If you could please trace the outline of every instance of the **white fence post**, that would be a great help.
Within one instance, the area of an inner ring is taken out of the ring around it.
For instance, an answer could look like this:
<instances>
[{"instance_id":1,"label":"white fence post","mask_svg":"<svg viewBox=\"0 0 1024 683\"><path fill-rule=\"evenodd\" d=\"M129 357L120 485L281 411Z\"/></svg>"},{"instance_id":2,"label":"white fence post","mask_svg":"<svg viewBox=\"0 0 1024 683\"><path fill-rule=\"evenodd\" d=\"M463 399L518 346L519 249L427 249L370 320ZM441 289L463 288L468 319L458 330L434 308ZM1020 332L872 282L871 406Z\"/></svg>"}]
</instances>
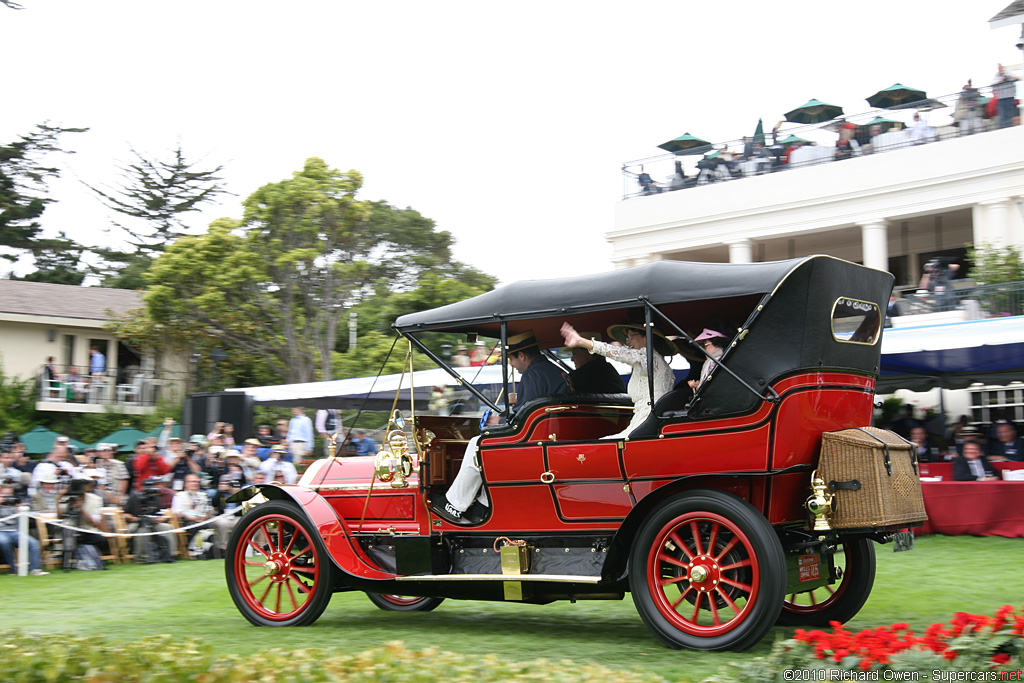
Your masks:
<instances>
[{"instance_id":1,"label":"white fence post","mask_svg":"<svg viewBox=\"0 0 1024 683\"><path fill-rule=\"evenodd\" d=\"M18 522L19 536L18 559L18 576L24 577L28 575L29 567L29 526L28 522L29 518L29 507L22 504L19 508L20 516Z\"/></svg>"}]
</instances>

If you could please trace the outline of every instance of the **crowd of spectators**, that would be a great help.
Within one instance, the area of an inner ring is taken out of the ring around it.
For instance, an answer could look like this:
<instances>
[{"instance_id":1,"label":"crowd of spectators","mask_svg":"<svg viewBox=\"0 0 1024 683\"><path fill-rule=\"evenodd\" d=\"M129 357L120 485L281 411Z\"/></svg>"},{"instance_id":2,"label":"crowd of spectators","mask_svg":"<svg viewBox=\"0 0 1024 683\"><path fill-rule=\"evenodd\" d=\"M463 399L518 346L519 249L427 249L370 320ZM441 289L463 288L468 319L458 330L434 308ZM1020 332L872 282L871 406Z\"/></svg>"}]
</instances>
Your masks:
<instances>
[{"instance_id":1,"label":"crowd of spectators","mask_svg":"<svg viewBox=\"0 0 1024 683\"><path fill-rule=\"evenodd\" d=\"M1024 462L1024 440L1019 435L1016 425L1009 420L999 419L983 429L970 424L968 416L962 416L947 433L939 434L935 422L918 419L913 405L905 404L903 414L887 425L889 429L899 434L913 443L918 461L923 463L938 462L953 462L953 479L957 481L979 481L1000 479L999 473L990 465L994 462Z\"/></svg>"},{"instance_id":2,"label":"crowd of spectators","mask_svg":"<svg viewBox=\"0 0 1024 683\"><path fill-rule=\"evenodd\" d=\"M296 484L303 459L311 454L315 445L314 422L299 408L293 408L291 419L258 426L255 436L241 438L230 423L217 422L208 434L193 434L185 440L172 434L176 423L166 419L159 436L139 439L129 453L118 458L118 444L102 443L78 453L65 435L57 437L50 451L37 461L30 457L12 432L0 444L0 519L14 516L23 504L42 516L54 539L60 539L61 553L72 547L75 562L84 561L83 546L93 546L100 557L110 553L110 537L101 534L115 532L115 518L124 519L127 533L142 533L132 539L131 547L135 562L172 562L178 536L156 533L183 530L191 556L205 558L222 556L238 517L226 514L238 507L227 500L244 487L267 483ZM318 411L315 430L326 443L334 436L341 456L376 454L377 446L364 430L344 430L335 411ZM15 570L13 551L19 540L17 517L0 523L0 561ZM34 523L29 544L31 573L44 574L40 559L40 533ZM66 524L79 530L71 533L49 522Z\"/></svg>"},{"instance_id":3,"label":"crowd of spectators","mask_svg":"<svg viewBox=\"0 0 1024 683\"><path fill-rule=\"evenodd\" d=\"M771 132L762 136L744 137L735 143L730 143L696 162L696 172L686 176L681 160L675 159L675 173L663 181L656 181L641 165L635 175L641 195L648 195L753 175L776 172L800 165L830 160L841 160L871 154L891 148L919 145L939 140L939 133L920 112L914 112L912 124L896 139L882 138L883 134L900 131L903 123L879 117L883 122L872 121L863 125L841 120L825 123L838 136L835 143L808 154L796 152L803 147L816 146L815 142L779 131L784 121L779 121ZM1016 94L1018 78L1000 65L991 84L991 97L985 102L980 91L968 80L955 100L951 123L954 136L962 136L1019 125L1020 119ZM936 105L934 99L920 102L922 111Z\"/></svg>"}]
</instances>

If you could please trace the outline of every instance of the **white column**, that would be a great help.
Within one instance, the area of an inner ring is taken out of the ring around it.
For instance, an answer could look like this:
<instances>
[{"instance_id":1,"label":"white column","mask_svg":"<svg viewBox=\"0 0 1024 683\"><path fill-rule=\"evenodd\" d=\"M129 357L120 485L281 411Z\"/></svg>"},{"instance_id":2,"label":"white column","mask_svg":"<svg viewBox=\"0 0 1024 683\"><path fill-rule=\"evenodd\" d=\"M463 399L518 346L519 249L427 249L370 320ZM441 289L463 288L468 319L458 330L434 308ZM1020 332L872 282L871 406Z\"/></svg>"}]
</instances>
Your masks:
<instances>
[{"instance_id":1,"label":"white column","mask_svg":"<svg viewBox=\"0 0 1024 683\"><path fill-rule=\"evenodd\" d=\"M729 263L749 263L753 262L753 242L748 239L743 239L737 241L728 243L729 253Z\"/></svg>"},{"instance_id":2,"label":"white column","mask_svg":"<svg viewBox=\"0 0 1024 683\"><path fill-rule=\"evenodd\" d=\"M1012 205L1010 198L999 198L981 203L984 208L984 214L985 218L984 241L994 246L1004 246L1010 243L1009 212Z\"/></svg>"},{"instance_id":3,"label":"white column","mask_svg":"<svg viewBox=\"0 0 1024 683\"><path fill-rule=\"evenodd\" d=\"M887 224L884 219L875 219L858 224L862 231L862 244L863 262L865 266L888 272L889 267L888 260L888 241Z\"/></svg>"}]
</instances>

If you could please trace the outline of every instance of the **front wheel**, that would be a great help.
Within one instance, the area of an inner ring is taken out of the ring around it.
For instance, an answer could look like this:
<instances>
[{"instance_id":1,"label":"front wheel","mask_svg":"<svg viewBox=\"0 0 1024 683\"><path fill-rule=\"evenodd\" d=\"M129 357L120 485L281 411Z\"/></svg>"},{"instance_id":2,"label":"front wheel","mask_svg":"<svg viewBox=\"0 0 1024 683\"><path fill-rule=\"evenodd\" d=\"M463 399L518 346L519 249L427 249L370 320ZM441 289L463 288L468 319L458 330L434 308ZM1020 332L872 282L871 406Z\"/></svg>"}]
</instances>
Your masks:
<instances>
[{"instance_id":1,"label":"front wheel","mask_svg":"<svg viewBox=\"0 0 1024 683\"><path fill-rule=\"evenodd\" d=\"M390 594L379 594L367 593L367 596L372 603L382 610L402 612L429 611L433 610L443 602L443 598L419 597L408 597Z\"/></svg>"},{"instance_id":2,"label":"front wheel","mask_svg":"<svg viewBox=\"0 0 1024 683\"><path fill-rule=\"evenodd\" d=\"M843 623L853 618L865 603L873 586L876 567L875 549L872 540L862 537L841 537L834 557L835 566L842 573L838 584L824 586L813 590L788 595L777 621L780 626L828 626L831 621Z\"/></svg>"},{"instance_id":3,"label":"front wheel","mask_svg":"<svg viewBox=\"0 0 1024 683\"><path fill-rule=\"evenodd\" d=\"M241 518L229 540L225 568L229 591L236 606L246 619L257 626L299 626L312 624L322 613L332 597L335 571L334 566L321 540L296 504L289 501L271 501L258 506Z\"/></svg>"},{"instance_id":4,"label":"front wheel","mask_svg":"<svg viewBox=\"0 0 1024 683\"><path fill-rule=\"evenodd\" d=\"M785 589L785 557L778 538L764 516L743 499L717 490L692 490L671 498L645 520L635 538L630 557L629 583L634 602L643 620L655 635L670 647L713 651L746 649L758 642L772 625L780 611Z\"/></svg>"}]
</instances>

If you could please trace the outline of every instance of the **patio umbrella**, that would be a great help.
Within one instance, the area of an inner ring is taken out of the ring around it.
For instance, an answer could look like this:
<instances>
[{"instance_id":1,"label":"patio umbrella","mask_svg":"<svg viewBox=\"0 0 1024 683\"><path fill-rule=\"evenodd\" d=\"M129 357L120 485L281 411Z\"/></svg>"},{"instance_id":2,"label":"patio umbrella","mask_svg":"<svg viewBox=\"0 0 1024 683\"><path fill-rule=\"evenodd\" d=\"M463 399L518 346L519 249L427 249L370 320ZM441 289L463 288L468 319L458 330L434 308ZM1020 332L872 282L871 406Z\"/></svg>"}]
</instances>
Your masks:
<instances>
[{"instance_id":1,"label":"patio umbrella","mask_svg":"<svg viewBox=\"0 0 1024 683\"><path fill-rule=\"evenodd\" d=\"M803 105L785 114L785 119L790 122L810 124L828 121L843 114L842 108L838 106L822 102L816 99L812 99Z\"/></svg>"},{"instance_id":2,"label":"patio umbrella","mask_svg":"<svg viewBox=\"0 0 1024 683\"><path fill-rule=\"evenodd\" d=\"M925 91L912 88L897 83L887 88L879 91L865 100L873 107L892 109L904 107L928 98Z\"/></svg>"},{"instance_id":3,"label":"patio umbrella","mask_svg":"<svg viewBox=\"0 0 1024 683\"><path fill-rule=\"evenodd\" d=\"M658 147L677 154L696 154L701 153L710 148L712 143L691 135L687 132L677 138L661 144Z\"/></svg>"},{"instance_id":4,"label":"patio umbrella","mask_svg":"<svg viewBox=\"0 0 1024 683\"><path fill-rule=\"evenodd\" d=\"M861 125L869 129L875 125L880 125L882 132L885 132L896 125L902 125L902 123L898 121L879 116Z\"/></svg>"},{"instance_id":5,"label":"patio umbrella","mask_svg":"<svg viewBox=\"0 0 1024 683\"><path fill-rule=\"evenodd\" d=\"M754 133L753 140L753 144L760 144L763 146L765 143L765 138L763 128L763 121L760 117Z\"/></svg>"},{"instance_id":6,"label":"patio umbrella","mask_svg":"<svg viewBox=\"0 0 1024 683\"><path fill-rule=\"evenodd\" d=\"M132 451L135 447L137 441L149 437L146 433L127 425L125 425L103 438L99 439L96 443L111 443L117 445L117 452L125 452Z\"/></svg>"},{"instance_id":7,"label":"patio umbrella","mask_svg":"<svg viewBox=\"0 0 1024 683\"><path fill-rule=\"evenodd\" d=\"M25 445L26 453L31 454L40 454L49 453L52 449L56 439L60 434L40 425L19 436L19 440ZM74 446L80 451L87 447L86 444L75 439L69 438L69 443Z\"/></svg>"},{"instance_id":8,"label":"patio umbrella","mask_svg":"<svg viewBox=\"0 0 1024 683\"><path fill-rule=\"evenodd\" d=\"M779 141L777 144L787 146L799 143L809 144L812 141L793 135L791 135L786 138Z\"/></svg>"}]
</instances>

